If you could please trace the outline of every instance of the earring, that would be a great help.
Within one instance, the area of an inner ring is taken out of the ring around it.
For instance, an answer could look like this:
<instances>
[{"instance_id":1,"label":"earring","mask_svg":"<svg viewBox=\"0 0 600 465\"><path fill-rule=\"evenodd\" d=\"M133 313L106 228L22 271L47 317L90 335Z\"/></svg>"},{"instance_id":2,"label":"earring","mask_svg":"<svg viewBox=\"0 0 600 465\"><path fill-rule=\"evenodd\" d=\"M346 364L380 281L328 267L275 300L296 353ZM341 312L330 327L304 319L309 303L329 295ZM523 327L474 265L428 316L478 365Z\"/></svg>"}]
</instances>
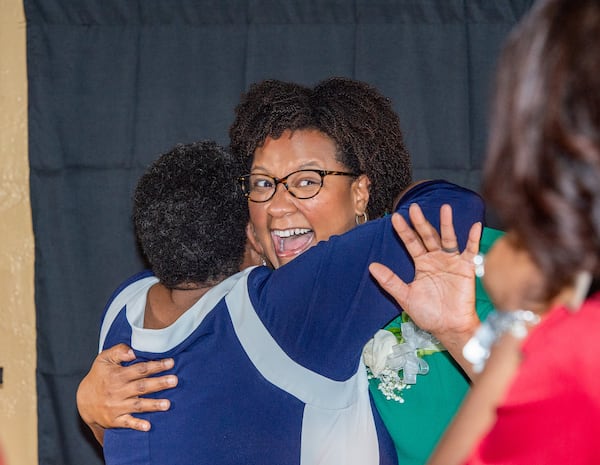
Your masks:
<instances>
[{"instance_id":1,"label":"earring","mask_svg":"<svg viewBox=\"0 0 600 465\"><path fill-rule=\"evenodd\" d=\"M485 268L484 264L485 260L484 259L484 255L480 253L479 253L473 257L474 269L475 274L478 278L482 278L485 274Z\"/></svg>"},{"instance_id":2,"label":"earring","mask_svg":"<svg viewBox=\"0 0 600 465\"><path fill-rule=\"evenodd\" d=\"M582 270L577 273L574 279L574 291L573 295L568 304L568 307L573 311L577 311L580 307L587 296L592 280L592 275L590 271Z\"/></svg>"},{"instance_id":3,"label":"earring","mask_svg":"<svg viewBox=\"0 0 600 465\"><path fill-rule=\"evenodd\" d=\"M355 221L356 225L360 225L366 223L368 220L368 216L366 212L366 211L359 215L355 215ZM361 221L362 218L362 223Z\"/></svg>"}]
</instances>

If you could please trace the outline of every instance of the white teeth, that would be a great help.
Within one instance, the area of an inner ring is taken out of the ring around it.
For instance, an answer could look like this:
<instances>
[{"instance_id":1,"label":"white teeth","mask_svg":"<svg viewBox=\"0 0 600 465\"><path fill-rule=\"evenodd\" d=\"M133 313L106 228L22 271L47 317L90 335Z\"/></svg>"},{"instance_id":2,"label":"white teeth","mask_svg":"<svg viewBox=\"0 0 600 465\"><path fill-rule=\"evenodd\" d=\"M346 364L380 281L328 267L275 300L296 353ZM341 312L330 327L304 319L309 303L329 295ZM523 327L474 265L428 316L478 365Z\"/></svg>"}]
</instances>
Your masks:
<instances>
[{"instance_id":1,"label":"white teeth","mask_svg":"<svg viewBox=\"0 0 600 465\"><path fill-rule=\"evenodd\" d=\"M278 230L273 230L272 233L277 236L281 238L292 237L290 236L296 235L300 235L305 234L311 231L310 229L302 228L294 228L296 229Z\"/></svg>"}]
</instances>

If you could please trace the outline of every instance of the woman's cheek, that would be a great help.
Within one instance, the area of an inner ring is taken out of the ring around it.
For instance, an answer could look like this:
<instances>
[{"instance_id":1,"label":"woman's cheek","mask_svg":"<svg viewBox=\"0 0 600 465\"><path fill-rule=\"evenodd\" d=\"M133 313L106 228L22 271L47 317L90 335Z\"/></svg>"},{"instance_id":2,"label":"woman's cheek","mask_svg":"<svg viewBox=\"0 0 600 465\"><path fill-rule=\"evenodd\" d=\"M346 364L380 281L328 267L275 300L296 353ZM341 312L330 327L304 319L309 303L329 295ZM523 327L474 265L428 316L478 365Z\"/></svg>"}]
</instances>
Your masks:
<instances>
[{"instance_id":1,"label":"woman's cheek","mask_svg":"<svg viewBox=\"0 0 600 465\"><path fill-rule=\"evenodd\" d=\"M500 310L531 309L539 306L543 288L543 278L539 270L535 265L526 251L515 247L503 237L494 245L485 258L485 274L483 278L483 284L495 307Z\"/></svg>"},{"instance_id":2,"label":"woman's cheek","mask_svg":"<svg viewBox=\"0 0 600 465\"><path fill-rule=\"evenodd\" d=\"M485 274L483 278L483 284L489 296L493 303L495 308L500 309L510 309L510 301L511 287L514 292L513 283L513 275L509 272L510 260L499 249L504 248L499 244L495 244L494 246L485 257Z\"/></svg>"}]
</instances>

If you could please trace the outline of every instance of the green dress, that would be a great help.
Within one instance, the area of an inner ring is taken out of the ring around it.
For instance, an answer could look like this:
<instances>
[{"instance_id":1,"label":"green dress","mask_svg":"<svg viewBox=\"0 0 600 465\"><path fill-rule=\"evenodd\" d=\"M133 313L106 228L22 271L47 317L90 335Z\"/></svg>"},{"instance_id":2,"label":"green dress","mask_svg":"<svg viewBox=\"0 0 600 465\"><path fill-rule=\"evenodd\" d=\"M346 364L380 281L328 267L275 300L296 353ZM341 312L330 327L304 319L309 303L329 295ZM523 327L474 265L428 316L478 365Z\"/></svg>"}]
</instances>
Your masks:
<instances>
[{"instance_id":1,"label":"green dress","mask_svg":"<svg viewBox=\"0 0 600 465\"><path fill-rule=\"evenodd\" d=\"M425 375L418 375L416 384L402 391L403 403L387 399L378 388L379 379L370 379L370 390L376 406L394 442L398 456L399 465L419 465L425 463L459 406L469 387L468 379L446 350L423 356L429 366L429 372ZM493 307L478 277L476 284L476 309L480 318L484 319ZM503 232L485 227L480 244L480 253L486 253L494 242ZM385 327L400 326L400 316Z\"/></svg>"}]
</instances>

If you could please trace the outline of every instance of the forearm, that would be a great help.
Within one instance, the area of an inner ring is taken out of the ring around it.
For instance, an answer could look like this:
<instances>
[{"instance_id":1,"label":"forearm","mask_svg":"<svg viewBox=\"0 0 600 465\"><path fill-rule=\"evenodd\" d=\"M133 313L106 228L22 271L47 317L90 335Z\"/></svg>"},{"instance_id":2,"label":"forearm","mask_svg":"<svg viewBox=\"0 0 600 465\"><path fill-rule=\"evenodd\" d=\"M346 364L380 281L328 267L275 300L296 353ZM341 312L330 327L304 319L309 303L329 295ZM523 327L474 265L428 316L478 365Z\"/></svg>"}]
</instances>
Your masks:
<instances>
[{"instance_id":1,"label":"forearm","mask_svg":"<svg viewBox=\"0 0 600 465\"><path fill-rule=\"evenodd\" d=\"M496 419L496 409L501 402L518 368L520 348L520 340L507 333L494 348L484 370L478 377L473 388L469 392L451 424L446 431L429 461L427 465L456 465L464 463L474 448L493 425Z\"/></svg>"}]
</instances>

